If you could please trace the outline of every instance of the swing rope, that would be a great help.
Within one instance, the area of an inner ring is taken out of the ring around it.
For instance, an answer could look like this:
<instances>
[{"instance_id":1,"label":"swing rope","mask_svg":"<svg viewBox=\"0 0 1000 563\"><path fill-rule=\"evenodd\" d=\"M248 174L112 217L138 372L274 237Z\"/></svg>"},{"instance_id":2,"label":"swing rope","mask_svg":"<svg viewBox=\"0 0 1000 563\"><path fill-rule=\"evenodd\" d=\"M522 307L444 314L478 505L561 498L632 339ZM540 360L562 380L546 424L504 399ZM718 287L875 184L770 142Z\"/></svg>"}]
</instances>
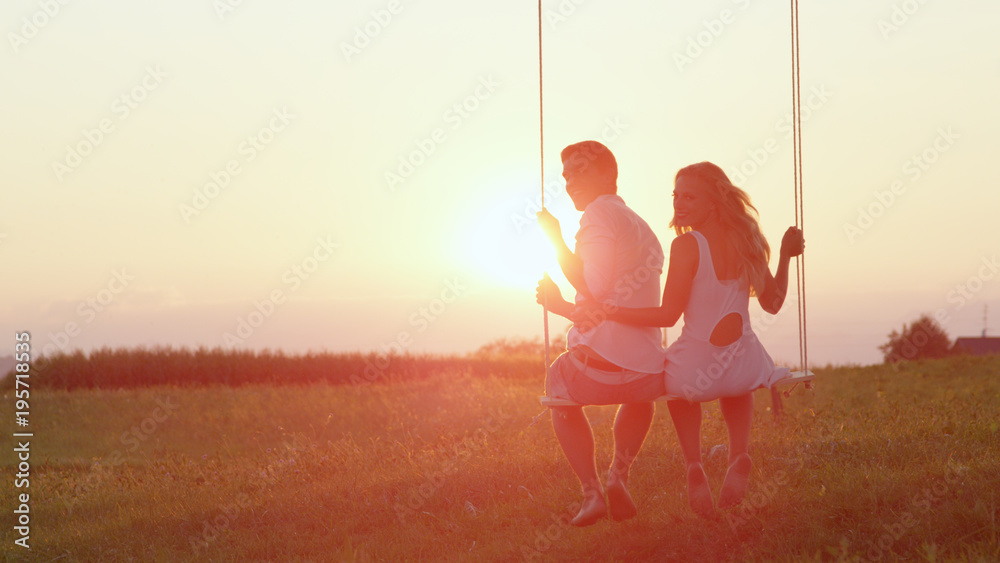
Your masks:
<instances>
[{"instance_id":1,"label":"swing rope","mask_svg":"<svg viewBox=\"0 0 1000 563\"><path fill-rule=\"evenodd\" d=\"M539 123L540 145L540 175L541 205L543 209L545 205L544 152L544 125L543 102L543 68L542 45L543 14L542 9L542 0L538 0L538 57L539 79ZM547 296L543 298L544 356L546 375L546 381L548 381L550 359L548 309ZM549 390L546 389L546 396Z\"/></svg>"},{"instance_id":2,"label":"swing rope","mask_svg":"<svg viewBox=\"0 0 1000 563\"><path fill-rule=\"evenodd\" d=\"M795 226L804 232L804 214L802 168L802 149L799 38L798 0L791 0L791 39L792 73L793 135L793 172L795 219ZM804 253L796 258L796 274L800 362L801 374L812 376L808 371L805 281ZM538 0L539 113L541 204L544 209L545 183L544 185L544 138L542 38L543 20L542 1ZM546 377L549 372L550 357L548 311L547 302L543 302L544 345ZM535 417L529 426L533 426L549 409L547 408ZM790 389L785 391L786 397L799 382L795 382ZM811 381L806 381L806 388L811 388Z\"/></svg>"},{"instance_id":3,"label":"swing rope","mask_svg":"<svg viewBox=\"0 0 1000 563\"><path fill-rule=\"evenodd\" d=\"M793 105L793 162L795 210L795 226L804 231L804 206L803 202L801 108L799 27L798 0L791 0L792 101ZM796 272L800 358L800 368L803 373L807 373L808 365L807 348L805 266L803 253L796 258Z\"/></svg>"}]
</instances>

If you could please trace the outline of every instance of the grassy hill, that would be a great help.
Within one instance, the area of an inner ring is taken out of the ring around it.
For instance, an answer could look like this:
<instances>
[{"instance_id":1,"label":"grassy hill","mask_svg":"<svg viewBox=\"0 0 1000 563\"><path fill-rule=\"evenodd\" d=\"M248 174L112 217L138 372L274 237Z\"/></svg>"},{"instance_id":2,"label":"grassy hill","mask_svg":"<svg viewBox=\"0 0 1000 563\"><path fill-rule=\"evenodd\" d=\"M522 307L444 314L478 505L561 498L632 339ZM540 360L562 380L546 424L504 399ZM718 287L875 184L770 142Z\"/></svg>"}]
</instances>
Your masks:
<instances>
[{"instance_id":1,"label":"grassy hill","mask_svg":"<svg viewBox=\"0 0 1000 563\"><path fill-rule=\"evenodd\" d=\"M0 381L4 380L10 373L13 369L16 363L13 356L4 356L0 358Z\"/></svg>"},{"instance_id":2,"label":"grassy hill","mask_svg":"<svg viewBox=\"0 0 1000 563\"><path fill-rule=\"evenodd\" d=\"M465 359L436 359L436 372L414 370L367 382L285 384L108 386L104 388L31 388L31 551L15 546L9 524L0 551L7 560L48 561L558 561L1000 561L1000 432L1000 357L906 363L901 365L820 369L815 390L796 389L785 402L786 418L780 425L771 421L768 392L758 392L751 454L755 460L749 494L742 506L706 520L694 516L687 507L681 455L664 405L659 405L651 434L633 469L631 487L640 516L623 524L607 520L581 530L565 524L579 500L579 489L553 435L547 413L533 426L542 374L539 362L520 369L469 369ZM709 454L727 435L716 405L706 407L703 439L710 482L717 493L725 472L725 454ZM589 407L603 468L610 462L612 407ZM0 462L7 476L16 473L12 418L3 419ZM10 479L0 509L11 519L14 489ZM10 389L1 400L14 404Z\"/></svg>"}]
</instances>

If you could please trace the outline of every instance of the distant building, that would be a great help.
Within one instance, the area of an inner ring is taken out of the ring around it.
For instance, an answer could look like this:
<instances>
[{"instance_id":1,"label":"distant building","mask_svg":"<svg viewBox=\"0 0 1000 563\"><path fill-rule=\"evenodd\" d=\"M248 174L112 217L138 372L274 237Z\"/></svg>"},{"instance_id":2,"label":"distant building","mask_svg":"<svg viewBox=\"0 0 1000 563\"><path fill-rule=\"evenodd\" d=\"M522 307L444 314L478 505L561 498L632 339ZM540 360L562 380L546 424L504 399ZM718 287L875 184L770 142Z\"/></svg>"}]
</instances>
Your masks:
<instances>
[{"instance_id":1,"label":"distant building","mask_svg":"<svg viewBox=\"0 0 1000 563\"><path fill-rule=\"evenodd\" d=\"M1000 354L1000 337L989 337L984 336L980 337L961 337L957 338L953 346L952 350L957 353L961 353L979 356L993 354Z\"/></svg>"}]
</instances>

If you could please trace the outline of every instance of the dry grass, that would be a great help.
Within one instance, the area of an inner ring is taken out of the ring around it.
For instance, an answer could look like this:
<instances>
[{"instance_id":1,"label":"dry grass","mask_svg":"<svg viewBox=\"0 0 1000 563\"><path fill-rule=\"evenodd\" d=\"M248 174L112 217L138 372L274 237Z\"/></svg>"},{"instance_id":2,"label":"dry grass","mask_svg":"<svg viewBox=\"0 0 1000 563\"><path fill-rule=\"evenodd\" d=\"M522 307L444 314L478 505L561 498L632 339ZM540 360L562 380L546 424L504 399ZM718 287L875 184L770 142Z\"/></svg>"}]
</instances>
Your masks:
<instances>
[{"instance_id":1,"label":"dry grass","mask_svg":"<svg viewBox=\"0 0 1000 563\"><path fill-rule=\"evenodd\" d=\"M532 427L542 375L538 365L513 376L495 377L459 367L461 358L449 369L360 385L319 383L294 385L258 384L89 389L32 389L31 552L15 546L8 530L1 552L9 559L40 561L426 561L498 560L683 561L994 561L1000 559L1000 453L996 414L1000 405L1000 358L960 359L905 364L898 371L884 366L819 370L816 390L797 390L786 402L787 418L780 426L770 420L768 393L760 392L752 441L755 466L745 505L709 520L698 519L687 508L680 453L664 405L660 405L649 439L633 470L632 490L641 514L625 524L603 521L587 529L571 529L564 522L578 500L579 490L545 418ZM610 462L612 407L588 408L597 436L600 466ZM725 442L725 428L714 404L706 409L703 443L706 451ZM12 423L5 417L0 447L5 475L13 475ZM707 469L716 493L725 471L724 454L707 457ZM10 516L14 490L9 479L1 510Z\"/></svg>"}]
</instances>

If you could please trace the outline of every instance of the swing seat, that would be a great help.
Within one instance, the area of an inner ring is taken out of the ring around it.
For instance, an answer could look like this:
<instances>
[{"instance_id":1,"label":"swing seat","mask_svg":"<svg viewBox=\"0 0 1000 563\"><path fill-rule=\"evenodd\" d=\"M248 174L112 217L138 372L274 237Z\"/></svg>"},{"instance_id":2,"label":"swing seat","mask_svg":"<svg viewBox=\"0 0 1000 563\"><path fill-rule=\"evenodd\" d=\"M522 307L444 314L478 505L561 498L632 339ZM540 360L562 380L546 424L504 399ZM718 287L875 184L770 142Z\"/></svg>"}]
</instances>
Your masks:
<instances>
[{"instance_id":1,"label":"swing seat","mask_svg":"<svg viewBox=\"0 0 1000 563\"><path fill-rule=\"evenodd\" d=\"M574 406L582 406L572 400L542 395L543 396L539 396L539 400L542 406L547 408L551 407Z\"/></svg>"},{"instance_id":2,"label":"swing seat","mask_svg":"<svg viewBox=\"0 0 1000 563\"><path fill-rule=\"evenodd\" d=\"M575 406L590 406L588 405L583 405L569 399L545 396L539 396L540 403L542 406L547 408L552 407ZM676 399L679 397L668 396L670 395L665 395L656 399L656 401L664 401Z\"/></svg>"},{"instance_id":3,"label":"swing seat","mask_svg":"<svg viewBox=\"0 0 1000 563\"><path fill-rule=\"evenodd\" d=\"M789 377L781 379L775 382L772 387L777 386L792 385L793 387L801 383L805 384L806 389L812 389L812 382L816 375L810 370L801 370L791 371Z\"/></svg>"},{"instance_id":4,"label":"swing seat","mask_svg":"<svg viewBox=\"0 0 1000 563\"><path fill-rule=\"evenodd\" d=\"M772 389L781 386L790 385L794 386L804 382L806 389L812 389L812 382L816 375L810 370L797 370L790 372L790 376L777 381L773 384ZM541 395L539 398L540 404L544 407L586 406L569 399ZM656 401L667 401L681 398L668 395L664 395L656 399Z\"/></svg>"}]
</instances>

